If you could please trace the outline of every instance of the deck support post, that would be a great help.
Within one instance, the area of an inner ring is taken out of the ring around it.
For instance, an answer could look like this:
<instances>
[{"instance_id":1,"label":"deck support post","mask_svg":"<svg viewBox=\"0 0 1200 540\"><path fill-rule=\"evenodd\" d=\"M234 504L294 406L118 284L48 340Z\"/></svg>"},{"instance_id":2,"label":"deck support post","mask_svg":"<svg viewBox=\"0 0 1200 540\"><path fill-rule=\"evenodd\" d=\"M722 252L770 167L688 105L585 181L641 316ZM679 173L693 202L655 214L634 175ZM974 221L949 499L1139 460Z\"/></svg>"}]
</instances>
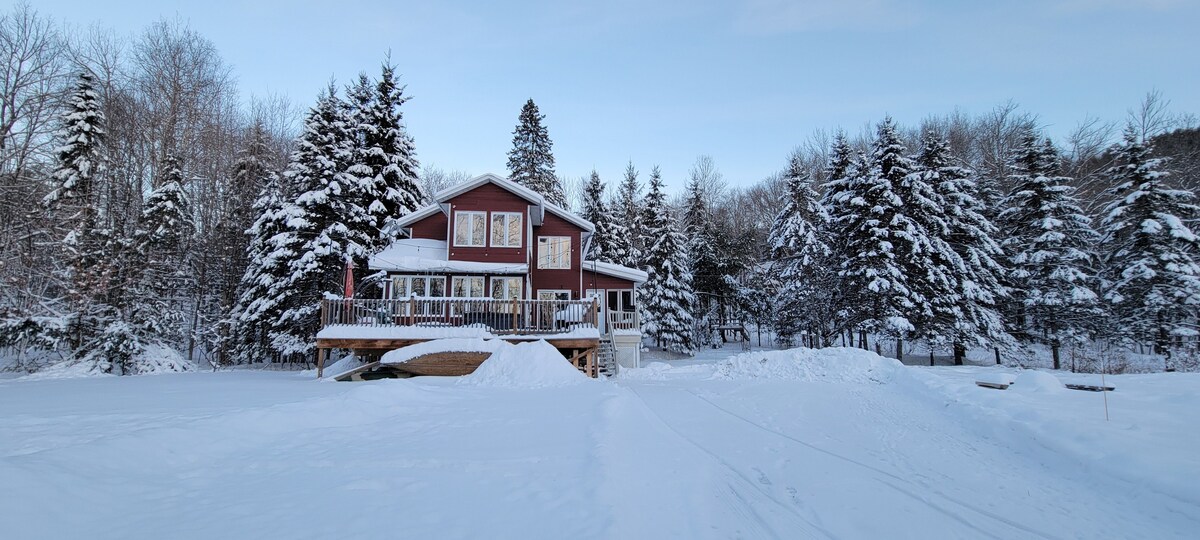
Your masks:
<instances>
[{"instance_id":1,"label":"deck support post","mask_svg":"<svg viewBox=\"0 0 1200 540\"><path fill-rule=\"evenodd\" d=\"M317 363L317 378L320 379L323 377L323 370L325 362L326 354L326 349L322 348L317 349L318 354Z\"/></svg>"}]
</instances>

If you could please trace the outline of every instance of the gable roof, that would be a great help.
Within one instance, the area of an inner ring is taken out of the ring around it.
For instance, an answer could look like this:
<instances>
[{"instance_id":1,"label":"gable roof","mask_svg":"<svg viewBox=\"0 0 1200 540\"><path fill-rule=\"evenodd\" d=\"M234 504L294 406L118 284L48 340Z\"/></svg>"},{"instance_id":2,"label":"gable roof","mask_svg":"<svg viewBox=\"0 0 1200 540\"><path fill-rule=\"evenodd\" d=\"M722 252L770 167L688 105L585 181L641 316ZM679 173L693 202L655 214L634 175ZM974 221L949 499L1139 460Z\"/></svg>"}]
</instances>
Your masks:
<instances>
[{"instance_id":1,"label":"gable roof","mask_svg":"<svg viewBox=\"0 0 1200 540\"><path fill-rule=\"evenodd\" d=\"M583 218L545 200L543 196L512 181L494 174L488 173L473 178L465 182L440 191L433 196L434 203L418 209L395 222L396 227L407 227L438 212L449 213L449 200L489 183L508 191L531 203L538 213L534 222L536 224L540 223L541 213L547 211L590 233L594 232L595 226Z\"/></svg>"}]
</instances>

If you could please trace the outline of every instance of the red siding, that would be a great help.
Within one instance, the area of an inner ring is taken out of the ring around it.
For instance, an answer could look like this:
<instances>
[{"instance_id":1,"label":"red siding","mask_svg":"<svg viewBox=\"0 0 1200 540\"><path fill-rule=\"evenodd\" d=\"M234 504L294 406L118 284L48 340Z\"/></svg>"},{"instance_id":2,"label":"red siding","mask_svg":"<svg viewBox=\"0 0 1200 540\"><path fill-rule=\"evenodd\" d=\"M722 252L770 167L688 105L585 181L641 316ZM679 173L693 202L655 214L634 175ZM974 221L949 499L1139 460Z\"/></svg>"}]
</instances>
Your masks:
<instances>
[{"instance_id":1,"label":"red siding","mask_svg":"<svg viewBox=\"0 0 1200 540\"><path fill-rule=\"evenodd\" d=\"M411 228L412 232L411 237L415 238L441 240L446 240L448 219L445 214L440 211L413 224Z\"/></svg>"},{"instance_id":2,"label":"red siding","mask_svg":"<svg viewBox=\"0 0 1200 540\"><path fill-rule=\"evenodd\" d=\"M582 298L581 281L581 271L582 229L575 225L547 211L542 226L534 228L534 251L530 262L532 287L534 296L537 290L552 289L572 291L572 298ZM571 269L537 269L536 241L538 236L567 236L571 238Z\"/></svg>"},{"instance_id":3,"label":"red siding","mask_svg":"<svg viewBox=\"0 0 1200 540\"><path fill-rule=\"evenodd\" d=\"M586 269L583 271L584 289L635 289L635 284L633 281L596 273Z\"/></svg>"},{"instance_id":4,"label":"red siding","mask_svg":"<svg viewBox=\"0 0 1200 540\"><path fill-rule=\"evenodd\" d=\"M451 199L451 221L455 212L459 211L518 212L522 214L522 248L491 247L491 218L489 214L486 220L485 247L454 247L453 242L453 229L443 229L442 237L449 243L449 259L482 262L523 263L528 261L528 254L529 239L527 235L529 202L494 184L488 183Z\"/></svg>"}]
</instances>

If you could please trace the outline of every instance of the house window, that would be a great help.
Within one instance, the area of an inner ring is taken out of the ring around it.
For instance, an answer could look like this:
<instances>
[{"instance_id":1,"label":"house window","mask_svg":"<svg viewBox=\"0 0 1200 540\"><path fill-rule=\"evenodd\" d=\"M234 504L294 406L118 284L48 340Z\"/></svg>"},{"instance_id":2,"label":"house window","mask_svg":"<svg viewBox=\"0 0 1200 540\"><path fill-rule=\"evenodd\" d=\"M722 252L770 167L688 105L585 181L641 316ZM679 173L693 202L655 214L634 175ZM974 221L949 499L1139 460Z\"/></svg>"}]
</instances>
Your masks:
<instances>
[{"instance_id":1,"label":"house window","mask_svg":"<svg viewBox=\"0 0 1200 540\"><path fill-rule=\"evenodd\" d=\"M607 309L617 311L631 312L635 311L634 298L633 290L607 290Z\"/></svg>"},{"instance_id":2,"label":"house window","mask_svg":"<svg viewBox=\"0 0 1200 540\"><path fill-rule=\"evenodd\" d=\"M470 211L457 211L455 214L455 224L454 245L465 247L483 247L485 244L486 232L486 212Z\"/></svg>"},{"instance_id":3,"label":"house window","mask_svg":"<svg viewBox=\"0 0 1200 540\"><path fill-rule=\"evenodd\" d=\"M522 214L518 212L493 212L491 215L491 247L521 247L522 241Z\"/></svg>"},{"instance_id":4,"label":"house window","mask_svg":"<svg viewBox=\"0 0 1200 540\"><path fill-rule=\"evenodd\" d=\"M452 278L452 288L451 292L453 297L480 298L485 296L484 287L484 278L481 276L457 276Z\"/></svg>"},{"instance_id":5,"label":"house window","mask_svg":"<svg viewBox=\"0 0 1200 540\"><path fill-rule=\"evenodd\" d=\"M569 269L571 266L571 237L538 237L538 261L537 266L540 269Z\"/></svg>"},{"instance_id":6,"label":"house window","mask_svg":"<svg viewBox=\"0 0 1200 540\"><path fill-rule=\"evenodd\" d=\"M445 278L438 276L394 276L392 282L392 297L399 299L413 297L445 297Z\"/></svg>"},{"instance_id":7,"label":"house window","mask_svg":"<svg viewBox=\"0 0 1200 540\"><path fill-rule=\"evenodd\" d=\"M522 299L523 277L494 277L491 279L492 285L492 297L496 299Z\"/></svg>"}]
</instances>

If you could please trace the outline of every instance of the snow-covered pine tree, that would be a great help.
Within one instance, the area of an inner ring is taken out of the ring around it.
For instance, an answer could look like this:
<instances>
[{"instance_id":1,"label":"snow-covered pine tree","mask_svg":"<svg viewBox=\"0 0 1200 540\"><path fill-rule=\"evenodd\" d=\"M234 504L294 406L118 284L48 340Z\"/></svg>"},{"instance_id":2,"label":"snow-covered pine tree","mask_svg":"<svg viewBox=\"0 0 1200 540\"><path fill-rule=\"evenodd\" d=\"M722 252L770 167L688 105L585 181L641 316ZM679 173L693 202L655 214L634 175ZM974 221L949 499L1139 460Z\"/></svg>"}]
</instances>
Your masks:
<instances>
[{"instance_id":1,"label":"snow-covered pine tree","mask_svg":"<svg viewBox=\"0 0 1200 540\"><path fill-rule=\"evenodd\" d=\"M633 163L629 161L615 200L615 208L611 209L614 219L614 223L619 229L614 236L614 251L626 253L624 259L615 262L628 267L635 268L641 265L641 254L644 248L644 232L640 222L643 213L641 198L641 188L638 178L638 172L634 167Z\"/></svg>"},{"instance_id":2,"label":"snow-covered pine tree","mask_svg":"<svg viewBox=\"0 0 1200 540\"><path fill-rule=\"evenodd\" d=\"M945 163L944 149L936 135L928 134L918 158L912 162L910 171L897 186L897 193L905 204L906 211L916 225L917 236L903 239L901 243L902 262L908 269L910 287L922 303L913 313L912 319L918 336L926 340L932 357L935 347L952 343L953 333L958 320L959 286L957 277L963 273L963 262L948 242L950 231L944 212L946 203L934 185L939 181L939 170Z\"/></svg>"},{"instance_id":3,"label":"snow-covered pine tree","mask_svg":"<svg viewBox=\"0 0 1200 540\"><path fill-rule=\"evenodd\" d=\"M560 206L566 206L566 197L561 183L554 172L555 162L552 152L552 142L543 123L544 117L539 111L533 100L529 99L521 111L518 123L513 133L513 148L509 151L507 164L511 180L540 194L550 203Z\"/></svg>"},{"instance_id":4,"label":"snow-covered pine tree","mask_svg":"<svg viewBox=\"0 0 1200 540\"><path fill-rule=\"evenodd\" d=\"M888 116L878 127L869 165L857 166L853 175L847 174L846 183L833 201L835 226L843 234L844 256L838 269L841 301L847 312L850 326L860 331L860 342L866 341L862 336L871 332L897 341L897 349L901 349L901 340L916 330L911 317L921 314L926 302L910 285L910 272L917 271L906 258L916 254L923 232L908 212L905 201L896 193L913 166L899 139L894 122Z\"/></svg>"},{"instance_id":5,"label":"snow-covered pine tree","mask_svg":"<svg viewBox=\"0 0 1200 540\"><path fill-rule=\"evenodd\" d=\"M380 77L375 86L374 98L370 100L371 107L366 117L372 128L365 132L364 142L366 165L374 174L369 192L375 199L363 205L373 217L379 229L376 243L371 248L377 250L388 245L401 233L394 223L420 206L424 198L418 177L420 168L413 139L406 131L401 106L410 99L403 95L404 87L398 84L394 66L389 61L382 64Z\"/></svg>"},{"instance_id":6,"label":"snow-covered pine tree","mask_svg":"<svg viewBox=\"0 0 1200 540\"><path fill-rule=\"evenodd\" d=\"M1013 289L1014 303L1011 315L1020 337L1044 342L1051 347L1054 369L1060 369L1060 347L1068 341L1085 337L1100 314L1096 284L1093 248L1100 239L1091 226L1091 220L1080 207L1069 179L1059 174L1059 155L1049 138L1040 144L1033 135L1024 138L1013 166L1013 190L1002 200L999 218L1005 238L1001 245L1008 258L1008 279Z\"/></svg>"},{"instance_id":7,"label":"snow-covered pine tree","mask_svg":"<svg viewBox=\"0 0 1200 540\"><path fill-rule=\"evenodd\" d=\"M97 205L93 192L94 179L104 171L102 148L105 120L91 74L85 71L81 73L62 119L62 127L55 137L61 141L57 151L57 166L51 174L52 189L43 202L57 214L66 231L62 245L64 249L67 291L72 312L67 331L73 348L77 348L86 340L91 339L103 324L98 318L104 310L95 305L97 291L103 291L111 272L111 262L103 253L108 233L98 230Z\"/></svg>"},{"instance_id":8,"label":"snow-covered pine tree","mask_svg":"<svg viewBox=\"0 0 1200 540\"><path fill-rule=\"evenodd\" d=\"M981 204L975 196L975 185L971 170L951 164L948 141L930 132L925 138L922 150L917 160L918 174L937 193L945 226L941 233L961 264L953 273L956 303L947 311L945 303L937 303L942 317L949 317L949 324L940 329L947 332L956 365L962 365L968 347L994 347L1007 345L1011 340L1006 331L996 303L1007 294L1000 281L1004 271L1000 263L1003 253L994 237L998 230L981 212Z\"/></svg>"},{"instance_id":9,"label":"snow-covered pine tree","mask_svg":"<svg viewBox=\"0 0 1200 540\"><path fill-rule=\"evenodd\" d=\"M1183 337L1195 337L1197 309L1200 304L1200 242L1190 225L1200 214L1192 192L1168 187L1164 182L1168 175L1163 169L1163 159L1152 157L1152 150L1131 124L1125 131L1123 141L1118 150L1116 164L1108 170L1114 200L1107 205L1102 222L1105 287L1104 297L1119 322L1117 335L1140 343L1153 342L1156 353L1166 355L1169 362L1172 349L1178 346Z\"/></svg>"},{"instance_id":10,"label":"snow-covered pine tree","mask_svg":"<svg viewBox=\"0 0 1200 540\"><path fill-rule=\"evenodd\" d=\"M272 330L272 342L276 350L285 355L310 353L313 348L313 337L318 329L320 300L327 294L341 293L341 275L346 261L351 259L360 269L365 267L368 250L376 241L378 229L367 209L361 206L360 180L347 172L354 146L353 134L347 129L346 106L336 95L336 90L332 85L320 98L308 117L285 177L297 194L293 202L281 210L289 229L276 239L276 248L294 252L282 257L289 265L288 277L273 286L269 295L283 303L283 308Z\"/></svg>"},{"instance_id":11,"label":"snow-covered pine tree","mask_svg":"<svg viewBox=\"0 0 1200 540\"><path fill-rule=\"evenodd\" d=\"M104 160L101 154L105 120L91 74L85 71L80 74L62 118L63 127L55 136L62 141L57 150L58 166L51 175L52 189L43 201L50 206L69 206L72 213L94 214L94 206L92 198L93 178L104 171ZM80 221L86 220L86 216L80 216Z\"/></svg>"},{"instance_id":12,"label":"snow-covered pine tree","mask_svg":"<svg viewBox=\"0 0 1200 540\"><path fill-rule=\"evenodd\" d=\"M229 324L233 342L231 355L225 363L242 364L267 361L275 352L271 344L271 333L278 321L286 299L277 295L290 276L289 261L297 256L300 246L295 235L287 234L292 197L285 189L283 178L278 175L271 175L253 205L258 217L246 232L250 239L247 249L248 264L239 283L237 302L231 312Z\"/></svg>"},{"instance_id":13,"label":"snow-covered pine tree","mask_svg":"<svg viewBox=\"0 0 1200 540\"><path fill-rule=\"evenodd\" d=\"M618 233L622 232L617 227L611 212L605 201L605 186L602 182L597 172L593 170L584 189L583 208L582 217L592 223L595 227L585 258L588 260L620 264L627 257L627 253L623 251L623 247L615 238Z\"/></svg>"},{"instance_id":14,"label":"snow-covered pine tree","mask_svg":"<svg viewBox=\"0 0 1200 540\"><path fill-rule=\"evenodd\" d=\"M669 213L659 169L655 167L652 172L649 189L646 199L647 220L645 224L651 238L656 239L648 248L645 257L648 280L640 291L639 297L646 319L645 330L655 343L669 351L684 354L695 354L694 321L691 312L695 300L690 272L688 268L687 244L684 236L678 232L676 223Z\"/></svg>"},{"instance_id":15,"label":"snow-covered pine tree","mask_svg":"<svg viewBox=\"0 0 1200 540\"><path fill-rule=\"evenodd\" d=\"M795 336L803 332L816 335L823 334L822 329L829 321L829 284L827 267L830 251L825 237L829 216L812 187L811 177L798 152L794 152L783 175L787 189L787 201L772 225L768 239L768 248L781 285L774 312L776 333L786 343L794 343Z\"/></svg>"},{"instance_id":16,"label":"snow-covered pine tree","mask_svg":"<svg viewBox=\"0 0 1200 540\"><path fill-rule=\"evenodd\" d=\"M135 288L137 294L133 301L133 324L144 339L156 339L173 342L181 338L182 308L177 292L183 289L190 278L185 265L185 249L195 230L190 200L183 186L183 173L178 160L173 154L169 154L161 165L157 186L144 201L136 238L135 256L141 267L141 280Z\"/></svg>"}]
</instances>

